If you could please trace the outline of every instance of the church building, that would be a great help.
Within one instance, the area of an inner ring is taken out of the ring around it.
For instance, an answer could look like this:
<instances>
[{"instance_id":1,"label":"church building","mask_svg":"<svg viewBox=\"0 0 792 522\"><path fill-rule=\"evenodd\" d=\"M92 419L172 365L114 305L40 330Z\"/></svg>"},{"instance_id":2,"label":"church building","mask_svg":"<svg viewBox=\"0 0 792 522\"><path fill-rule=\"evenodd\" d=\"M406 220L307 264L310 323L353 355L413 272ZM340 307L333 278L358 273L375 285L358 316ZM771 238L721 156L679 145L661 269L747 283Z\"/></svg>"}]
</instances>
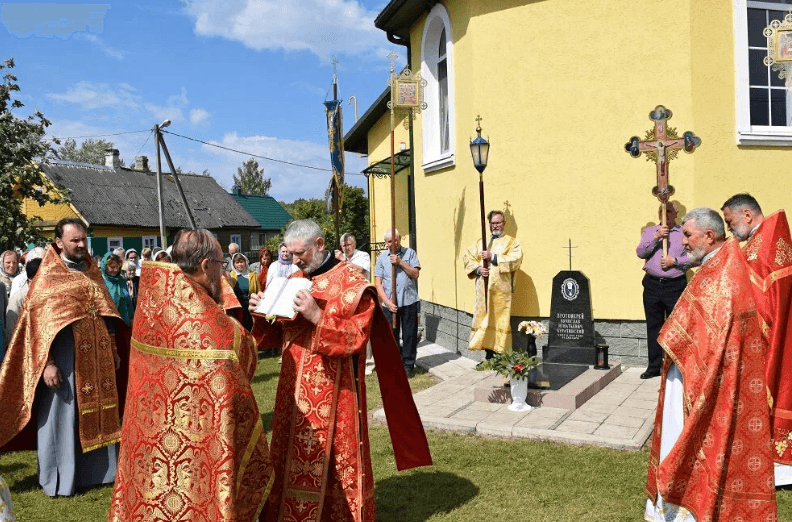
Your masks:
<instances>
[{"instance_id":1,"label":"church building","mask_svg":"<svg viewBox=\"0 0 792 522\"><path fill-rule=\"evenodd\" d=\"M549 318L553 276L571 265L589 278L597 341L609 344L611 357L625 363L646 364L646 345L641 283L643 262L635 253L643 228L657 223L659 202L651 193L657 182L655 162L628 154L624 146L634 135L643 140L655 125L648 115L660 104L673 111L666 125L680 136L689 130L702 140L693 153L680 152L670 162L670 181L681 216L697 206L719 208L733 193L748 192L758 199L766 215L792 205L792 184L784 167L792 152L792 96L776 72L762 62L769 46L762 30L773 20L783 20L789 6L783 1L703 2L699 0L635 1L529 0L391 0L374 21L384 39L399 45L401 60L426 80L425 109L411 122L398 115L395 122L396 222L404 244L416 249L422 266L419 289L426 339L465 354L474 303L474 285L463 269L462 255L466 247L481 237L478 176L468 146L476 134L477 116L481 117L482 136L492 144L484 177L486 209L505 212L507 233L521 240L525 257L517 277L511 317L515 344L526 342L515 326L522 319ZM372 240L381 241L390 223L390 91L386 90L347 133L345 149L368 156Z\"/></svg>"}]
</instances>

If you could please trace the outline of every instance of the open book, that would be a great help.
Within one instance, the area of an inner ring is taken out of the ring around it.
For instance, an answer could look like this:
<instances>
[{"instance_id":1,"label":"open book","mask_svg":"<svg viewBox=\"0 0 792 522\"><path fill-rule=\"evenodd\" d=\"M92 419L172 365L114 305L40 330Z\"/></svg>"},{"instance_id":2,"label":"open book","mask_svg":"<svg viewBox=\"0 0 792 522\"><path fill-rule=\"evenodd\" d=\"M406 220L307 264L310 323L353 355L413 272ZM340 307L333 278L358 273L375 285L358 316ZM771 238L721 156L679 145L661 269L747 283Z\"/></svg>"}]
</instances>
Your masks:
<instances>
[{"instance_id":1,"label":"open book","mask_svg":"<svg viewBox=\"0 0 792 522\"><path fill-rule=\"evenodd\" d=\"M296 314L294 307L294 300L298 291L303 290L311 291L312 285L312 281L306 278L290 278L276 277L270 281L265 290L264 296L255 310L254 313L267 316L275 316L289 318L293 318Z\"/></svg>"}]
</instances>

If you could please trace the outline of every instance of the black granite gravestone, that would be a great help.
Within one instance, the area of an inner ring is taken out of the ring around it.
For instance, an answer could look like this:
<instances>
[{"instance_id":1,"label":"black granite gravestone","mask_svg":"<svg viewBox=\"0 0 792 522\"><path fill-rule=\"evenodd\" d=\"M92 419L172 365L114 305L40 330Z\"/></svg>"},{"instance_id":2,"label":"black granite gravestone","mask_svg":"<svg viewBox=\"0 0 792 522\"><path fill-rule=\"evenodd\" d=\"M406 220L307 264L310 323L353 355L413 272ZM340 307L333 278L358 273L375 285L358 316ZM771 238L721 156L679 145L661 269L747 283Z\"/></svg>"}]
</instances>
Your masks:
<instances>
[{"instance_id":1,"label":"black granite gravestone","mask_svg":"<svg viewBox=\"0 0 792 522\"><path fill-rule=\"evenodd\" d=\"M583 364L588 365L595 363L594 331L592 318L589 285L589 280L581 271L560 271L554 278L551 299L550 327L548 334L548 344L543 351L543 361L549 363Z\"/></svg>"}]
</instances>

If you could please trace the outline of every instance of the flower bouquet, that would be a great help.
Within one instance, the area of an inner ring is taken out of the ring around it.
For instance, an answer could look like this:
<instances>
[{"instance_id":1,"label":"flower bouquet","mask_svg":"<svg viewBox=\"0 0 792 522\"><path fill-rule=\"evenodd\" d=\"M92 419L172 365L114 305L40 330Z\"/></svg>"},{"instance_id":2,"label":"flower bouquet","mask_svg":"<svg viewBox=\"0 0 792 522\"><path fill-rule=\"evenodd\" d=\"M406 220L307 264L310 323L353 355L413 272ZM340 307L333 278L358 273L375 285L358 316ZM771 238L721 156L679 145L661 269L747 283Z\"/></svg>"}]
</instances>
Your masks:
<instances>
[{"instance_id":1,"label":"flower bouquet","mask_svg":"<svg viewBox=\"0 0 792 522\"><path fill-rule=\"evenodd\" d=\"M478 370L493 370L507 379L527 379L530 370L539 366L539 359L535 356L530 356L524 352L513 351L510 353L496 353L494 357L484 361L475 367Z\"/></svg>"},{"instance_id":2,"label":"flower bouquet","mask_svg":"<svg viewBox=\"0 0 792 522\"><path fill-rule=\"evenodd\" d=\"M537 339L547 332L547 331L542 323L538 321L523 321L518 324L518 331L523 332Z\"/></svg>"}]
</instances>

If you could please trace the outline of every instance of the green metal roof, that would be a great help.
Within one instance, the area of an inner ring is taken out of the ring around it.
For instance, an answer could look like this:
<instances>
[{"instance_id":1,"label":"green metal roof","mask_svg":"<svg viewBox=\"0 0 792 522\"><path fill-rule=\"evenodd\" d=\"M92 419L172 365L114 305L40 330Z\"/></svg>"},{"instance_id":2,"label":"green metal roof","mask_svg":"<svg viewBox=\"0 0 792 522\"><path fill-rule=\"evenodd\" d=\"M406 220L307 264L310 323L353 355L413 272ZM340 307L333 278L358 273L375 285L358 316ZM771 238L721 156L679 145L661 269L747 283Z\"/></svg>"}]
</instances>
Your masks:
<instances>
[{"instance_id":1,"label":"green metal roof","mask_svg":"<svg viewBox=\"0 0 792 522\"><path fill-rule=\"evenodd\" d=\"M233 192L229 195L235 200L252 216L260 223L262 229L267 230L280 230L292 219L289 213L271 196L247 195L237 194Z\"/></svg>"}]
</instances>

